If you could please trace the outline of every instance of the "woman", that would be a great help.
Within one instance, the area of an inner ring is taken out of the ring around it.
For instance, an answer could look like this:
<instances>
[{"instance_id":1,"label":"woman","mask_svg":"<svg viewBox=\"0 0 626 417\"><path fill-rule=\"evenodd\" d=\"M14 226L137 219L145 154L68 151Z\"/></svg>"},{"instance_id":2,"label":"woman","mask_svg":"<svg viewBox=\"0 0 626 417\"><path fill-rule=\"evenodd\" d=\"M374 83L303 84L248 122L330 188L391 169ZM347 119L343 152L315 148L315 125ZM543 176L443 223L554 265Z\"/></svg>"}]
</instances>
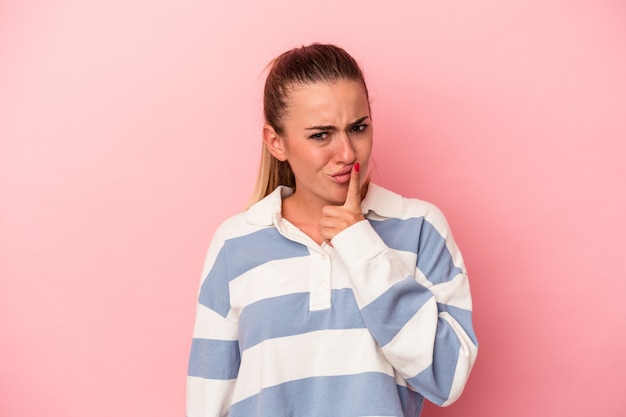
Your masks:
<instances>
[{"instance_id":1,"label":"woman","mask_svg":"<svg viewBox=\"0 0 626 417\"><path fill-rule=\"evenodd\" d=\"M367 88L361 71L352 57L336 46L315 44L286 52L272 62L265 86L264 99L263 157L255 195L248 210L227 220L217 229L208 253L199 295L189 368L187 409L188 417L205 416L316 416L419 416L425 398L441 406L455 401L463 389L478 351L471 320L471 299L463 261L442 214L428 202L404 198L369 182L366 175L372 148L373 131Z\"/></svg>"}]
</instances>

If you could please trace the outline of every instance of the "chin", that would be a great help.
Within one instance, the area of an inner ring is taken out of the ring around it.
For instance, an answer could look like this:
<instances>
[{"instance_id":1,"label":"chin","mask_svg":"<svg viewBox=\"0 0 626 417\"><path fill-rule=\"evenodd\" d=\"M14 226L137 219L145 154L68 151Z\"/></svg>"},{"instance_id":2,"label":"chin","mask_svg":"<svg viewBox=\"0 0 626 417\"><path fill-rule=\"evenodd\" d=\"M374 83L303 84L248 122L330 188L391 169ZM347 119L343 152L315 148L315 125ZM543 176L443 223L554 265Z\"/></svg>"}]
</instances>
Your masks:
<instances>
[{"instance_id":1,"label":"chin","mask_svg":"<svg viewBox=\"0 0 626 417\"><path fill-rule=\"evenodd\" d=\"M333 205L342 205L345 203L347 196L347 192L343 192L345 193L338 193L331 196L329 196L328 201Z\"/></svg>"}]
</instances>

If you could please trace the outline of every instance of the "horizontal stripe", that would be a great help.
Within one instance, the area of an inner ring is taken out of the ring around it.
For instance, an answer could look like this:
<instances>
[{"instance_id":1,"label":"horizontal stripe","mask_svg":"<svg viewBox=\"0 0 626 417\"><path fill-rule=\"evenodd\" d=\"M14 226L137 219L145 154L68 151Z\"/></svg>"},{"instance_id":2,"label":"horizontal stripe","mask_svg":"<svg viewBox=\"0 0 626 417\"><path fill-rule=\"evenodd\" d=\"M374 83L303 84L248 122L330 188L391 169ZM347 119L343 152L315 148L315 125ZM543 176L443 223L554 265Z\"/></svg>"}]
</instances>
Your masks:
<instances>
[{"instance_id":1,"label":"horizontal stripe","mask_svg":"<svg viewBox=\"0 0 626 417\"><path fill-rule=\"evenodd\" d=\"M281 296L259 301L248 306L241 313L239 322L241 337L240 343L242 351L266 340L279 337L292 336L319 330L364 328L364 324L358 309L352 290L348 289L332 290L331 301L331 308L317 311L309 311L309 293L300 293Z\"/></svg>"},{"instance_id":2,"label":"horizontal stripe","mask_svg":"<svg viewBox=\"0 0 626 417\"><path fill-rule=\"evenodd\" d=\"M466 295L470 293L469 281L466 274L461 274L456 276L453 280L437 285L431 285L428 287L435 296L438 302L443 304L452 305L461 309L472 310L472 299Z\"/></svg>"},{"instance_id":3,"label":"horizontal stripe","mask_svg":"<svg viewBox=\"0 0 626 417\"><path fill-rule=\"evenodd\" d=\"M196 376L208 379L233 379L237 377L240 361L239 345L237 341L229 341L193 338L192 342L188 370L188 376Z\"/></svg>"},{"instance_id":4,"label":"horizontal stripe","mask_svg":"<svg viewBox=\"0 0 626 417\"><path fill-rule=\"evenodd\" d=\"M186 400L187 417L224 416L228 415L228 410L233 389L237 381L236 379L224 380L215 380L192 376L187 376L187 402Z\"/></svg>"},{"instance_id":5,"label":"horizontal stripe","mask_svg":"<svg viewBox=\"0 0 626 417\"><path fill-rule=\"evenodd\" d=\"M384 356L367 329L344 329L340 330L322 330L294 336L267 340L242 352L240 371L238 377L238 383L232 402L237 402L258 393L264 388L274 386L286 382L315 376L346 375L368 372L384 373L393 376L394 370Z\"/></svg>"},{"instance_id":6,"label":"horizontal stripe","mask_svg":"<svg viewBox=\"0 0 626 417\"><path fill-rule=\"evenodd\" d=\"M423 407L424 401L424 397L420 394L416 392L411 390L405 386L398 386L398 392L401 404L404 411L404 416L416 417L420 415Z\"/></svg>"},{"instance_id":7,"label":"horizontal stripe","mask_svg":"<svg viewBox=\"0 0 626 417\"><path fill-rule=\"evenodd\" d=\"M439 313L446 312L455 319L467 334L470 338L475 346L478 346L478 342L474 330L472 322L472 311L459 308L454 306L438 303L437 305Z\"/></svg>"},{"instance_id":8,"label":"horizontal stripe","mask_svg":"<svg viewBox=\"0 0 626 417\"><path fill-rule=\"evenodd\" d=\"M230 282L229 286L231 301L231 308L240 313L244 307L261 300L289 294L306 292L310 291L309 273L308 269L313 256L305 257L292 258L275 261L271 261L259 266L253 270L246 272Z\"/></svg>"},{"instance_id":9,"label":"horizontal stripe","mask_svg":"<svg viewBox=\"0 0 626 417\"><path fill-rule=\"evenodd\" d=\"M258 394L232 405L229 416L234 417L266 416L279 417L303 416L320 417L399 416L410 415L403 412L399 394L393 378L389 375L377 373L364 373L355 375L313 377L284 383L276 386L265 388Z\"/></svg>"},{"instance_id":10,"label":"horizontal stripe","mask_svg":"<svg viewBox=\"0 0 626 417\"><path fill-rule=\"evenodd\" d=\"M226 247L222 247L213 265L206 278L202 283L198 299L198 303L215 311L225 318L230 308L228 283L229 279L228 266L226 251Z\"/></svg>"},{"instance_id":11,"label":"horizontal stripe","mask_svg":"<svg viewBox=\"0 0 626 417\"><path fill-rule=\"evenodd\" d=\"M431 365L433 349L433 344L437 330L438 320L438 314L436 306L436 302L434 298L430 298L422 307L405 325L397 334L393 339L382 348L386 358L393 364L404 377L411 377L416 375Z\"/></svg>"},{"instance_id":12,"label":"horizontal stripe","mask_svg":"<svg viewBox=\"0 0 626 417\"><path fill-rule=\"evenodd\" d=\"M231 280L252 269L270 261L310 255L308 249L303 245L285 238L274 228L265 228L258 231L242 236L226 240L205 280L203 281L198 299L200 303L214 310L224 317L226 317L230 308L230 296L228 284Z\"/></svg>"},{"instance_id":13,"label":"horizontal stripe","mask_svg":"<svg viewBox=\"0 0 626 417\"><path fill-rule=\"evenodd\" d=\"M419 245L419 232L424 221L424 217L415 217L417 218L402 219L394 218L386 219L381 221L373 220L369 220L371 225L387 246L393 249L416 253Z\"/></svg>"},{"instance_id":14,"label":"horizontal stripe","mask_svg":"<svg viewBox=\"0 0 626 417\"><path fill-rule=\"evenodd\" d=\"M395 337L400 330L432 296L431 292L418 283L412 277L408 277L401 281L395 284L380 296L362 309L362 314L366 321L368 328L380 346L384 346Z\"/></svg>"},{"instance_id":15,"label":"horizontal stripe","mask_svg":"<svg viewBox=\"0 0 626 417\"><path fill-rule=\"evenodd\" d=\"M214 311L204 306L199 304L196 309L196 319L193 334L194 338L203 339L236 340L238 337L238 327L236 323L227 319L226 319Z\"/></svg>"},{"instance_id":16,"label":"horizontal stripe","mask_svg":"<svg viewBox=\"0 0 626 417\"><path fill-rule=\"evenodd\" d=\"M435 340L432 364L414 377L407 379L407 383L421 393L432 402L438 405L444 404L449 397L456 368L459 357L460 347L460 342L454 331L448 322L439 318Z\"/></svg>"},{"instance_id":17,"label":"horizontal stripe","mask_svg":"<svg viewBox=\"0 0 626 417\"><path fill-rule=\"evenodd\" d=\"M425 276L428 281L437 284L451 280L462 271L459 267L455 266L452 255L446 245L446 240L431 223L425 221L423 217L416 217L403 220L395 218L388 219L381 221L370 220L370 224L387 245L393 249L417 253L417 267Z\"/></svg>"},{"instance_id":18,"label":"horizontal stripe","mask_svg":"<svg viewBox=\"0 0 626 417\"><path fill-rule=\"evenodd\" d=\"M458 275L464 272L454 264L452 255L448 249L446 241L431 223L424 222L421 229L419 246L417 254L417 268L422 271L428 280L434 284L439 284L453 279Z\"/></svg>"},{"instance_id":19,"label":"horizontal stripe","mask_svg":"<svg viewBox=\"0 0 626 417\"><path fill-rule=\"evenodd\" d=\"M227 240L224 245L228 250L228 263L231 274L231 279L236 277L247 271L265 263L274 260L305 256L310 255L306 246L283 237L276 228L270 228L266 228L250 234Z\"/></svg>"}]
</instances>

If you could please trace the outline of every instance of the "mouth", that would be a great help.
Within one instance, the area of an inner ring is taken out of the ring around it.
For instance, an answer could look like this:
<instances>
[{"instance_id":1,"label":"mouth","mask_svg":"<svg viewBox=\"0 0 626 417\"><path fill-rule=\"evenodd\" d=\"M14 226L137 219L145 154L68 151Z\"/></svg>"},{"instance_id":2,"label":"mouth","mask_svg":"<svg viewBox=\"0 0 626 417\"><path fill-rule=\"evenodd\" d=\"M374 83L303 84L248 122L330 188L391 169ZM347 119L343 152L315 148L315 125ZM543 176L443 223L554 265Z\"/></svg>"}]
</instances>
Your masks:
<instances>
[{"instance_id":1,"label":"mouth","mask_svg":"<svg viewBox=\"0 0 626 417\"><path fill-rule=\"evenodd\" d=\"M349 182L351 174L352 169L352 165L348 165L350 166L347 166L341 170L331 175L331 179L340 184L344 184L348 182Z\"/></svg>"}]
</instances>

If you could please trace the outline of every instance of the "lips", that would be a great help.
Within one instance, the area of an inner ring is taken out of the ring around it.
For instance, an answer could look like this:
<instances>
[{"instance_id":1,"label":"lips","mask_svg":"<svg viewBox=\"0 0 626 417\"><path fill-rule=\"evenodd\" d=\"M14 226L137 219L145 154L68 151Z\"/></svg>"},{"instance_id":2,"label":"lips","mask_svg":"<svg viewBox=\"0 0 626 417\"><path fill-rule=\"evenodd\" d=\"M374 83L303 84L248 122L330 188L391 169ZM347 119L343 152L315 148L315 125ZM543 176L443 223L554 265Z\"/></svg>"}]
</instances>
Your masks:
<instances>
[{"instance_id":1,"label":"lips","mask_svg":"<svg viewBox=\"0 0 626 417\"><path fill-rule=\"evenodd\" d=\"M335 181L341 184L343 184L349 181L352 169L352 165L348 166L347 166L341 170L331 175L331 178Z\"/></svg>"}]
</instances>

